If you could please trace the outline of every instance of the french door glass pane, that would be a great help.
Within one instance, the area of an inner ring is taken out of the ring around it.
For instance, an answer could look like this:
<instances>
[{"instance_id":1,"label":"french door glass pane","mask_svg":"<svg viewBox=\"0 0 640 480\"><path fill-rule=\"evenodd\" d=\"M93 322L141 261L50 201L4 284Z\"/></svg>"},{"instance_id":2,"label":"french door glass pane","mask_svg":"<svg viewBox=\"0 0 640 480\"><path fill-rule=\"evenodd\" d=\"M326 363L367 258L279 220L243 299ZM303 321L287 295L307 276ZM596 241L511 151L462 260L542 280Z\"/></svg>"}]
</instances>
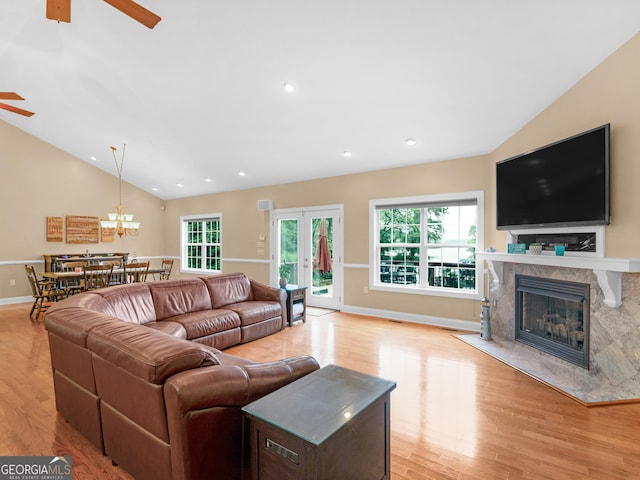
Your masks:
<instances>
[{"instance_id":1,"label":"french door glass pane","mask_svg":"<svg viewBox=\"0 0 640 480\"><path fill-rule=\"evenodd\" d=\"M312 285L312 290L311 294L317 296L329 296L333 295L333 221L332 217L318 217L311 220L312 235L311 248L311 257L313 260Z\"/></svg>"},{"instance_id":2,"label":"french door glass pane","mask_svg":"<svg viewBox=\"0 0 640 480\"><path fill-rule=\"evenodd\" d=\"M287 283L292 284L298 284L299 280L298 276L299 264L298 235L299 237L299 221L296 219L279 220L280 249L279 272L280 277L287 279Z\"/></svg>"}]
</instances>

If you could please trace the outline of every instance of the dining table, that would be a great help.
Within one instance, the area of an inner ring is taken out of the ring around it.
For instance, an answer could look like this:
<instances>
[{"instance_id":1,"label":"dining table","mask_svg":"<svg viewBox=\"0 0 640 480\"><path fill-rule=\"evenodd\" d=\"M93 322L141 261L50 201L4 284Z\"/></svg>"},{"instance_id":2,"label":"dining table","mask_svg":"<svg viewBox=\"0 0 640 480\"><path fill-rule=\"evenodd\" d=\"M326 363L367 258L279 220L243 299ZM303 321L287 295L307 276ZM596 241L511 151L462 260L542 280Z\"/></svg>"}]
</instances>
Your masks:
<instances>
[{"instance_id":1,"label":"dining table","mask_svg":"<svg viewBox=\"0 0 640 480\"><path fill-rule=\"evenodd\" d=\"M76 280L84 278L84 273L82 269L71 271L42 272L40 274L42 277L57 280ZM147 272L149 276L149 274L159 274L164 272L166 270L159 268L149 268ZM115 268L111 271L113 275L124 274L125 270L122 268Z\"/></svg>"},{"instance_id":2,"label":"dining table","mask_svg":"<svg viewBox=\"0 0 640 480\"><path fill-rule=\"evenodd\" d=\"M82 268L71 271L42 272L40 275L44 278L52 279L59 283L61 290L64 289L65 284L82 281L84 278L84 273ZM125 268L113 268L112 273L112 278L120 278L120 283L125 283L124 278ZM146 275L151 275L163 273L165 270L162 268L149 268Z\"/></svg>"}]
</instances>

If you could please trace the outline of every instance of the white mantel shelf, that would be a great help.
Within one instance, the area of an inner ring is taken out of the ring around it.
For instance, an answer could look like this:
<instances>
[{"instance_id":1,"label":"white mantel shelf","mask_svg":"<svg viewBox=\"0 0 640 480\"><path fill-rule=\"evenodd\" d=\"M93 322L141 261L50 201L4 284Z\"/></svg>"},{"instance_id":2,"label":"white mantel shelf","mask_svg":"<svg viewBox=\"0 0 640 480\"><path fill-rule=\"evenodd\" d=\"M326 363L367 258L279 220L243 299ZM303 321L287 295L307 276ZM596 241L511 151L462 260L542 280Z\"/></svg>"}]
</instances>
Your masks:
<instances>
[{"instance_id":1,"label":"white mantel shelf","mask_svg":"<svg viewBox=\"0 0 640 480\"><path fill-rule=\"evenodd\" d=\"M581 256L559 256L551 255L511 254L496 252L476 252L477 259L486 261L493 281L499 284L503 284L503 263L515 263L592 270L596 276L605 296L605 305L616 308L622 305L622 273L640 273L640 259L608 258Z\"/></svg>"}]
</instances>

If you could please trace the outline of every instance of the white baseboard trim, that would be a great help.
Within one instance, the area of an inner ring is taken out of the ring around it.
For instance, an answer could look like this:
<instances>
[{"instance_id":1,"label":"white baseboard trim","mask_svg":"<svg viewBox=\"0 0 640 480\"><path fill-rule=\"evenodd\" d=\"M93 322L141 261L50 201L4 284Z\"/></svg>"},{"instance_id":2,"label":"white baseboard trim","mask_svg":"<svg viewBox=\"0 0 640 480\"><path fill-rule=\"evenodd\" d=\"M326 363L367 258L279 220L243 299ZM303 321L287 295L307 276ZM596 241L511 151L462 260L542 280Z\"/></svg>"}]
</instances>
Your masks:
<instances>
[{"instance_id":1,"label":"white baseboard trim","mask_svg":"<svg viewBox=\"0 0 640 480\"><path fill-rule=\"evenodd\" d=\"M389 311L348 305L344 305L341 311L348 313L384 318L394 320L442 327L457 330L462 330L476 332L480 332L480 322L476 322L454 319L414 314L403 312Z\"/></svg>"},{"instance_id":2,"label":"white baseboard trim","mask_svg":"<svg viewBox=\"0 0 640 480\"><path fill-rule=\"evenodd\" d=\"M389 311L348 305L344 305L341 311L356 314L389 319L394 320L436 326L446 328L476 332L480 332L480 323L476 322L424 315L413 314L404 312ZM5 305L23 303L28 303L33 301L32 296L25 296L23 297L13 297L0 299L0 305Z\"/></svg>"},{"instance_id":3,"label":"white baseboard trim","mask_svg":"<svg viewBox=\"0 0 640 480\"><path fill-rule=\"evenodd\" d=\"M0 305L5 305L22 303L33 302L33 297L29 296L25 296L23 297L18 297L0 298Z\"/></svg>"}]
</instances>

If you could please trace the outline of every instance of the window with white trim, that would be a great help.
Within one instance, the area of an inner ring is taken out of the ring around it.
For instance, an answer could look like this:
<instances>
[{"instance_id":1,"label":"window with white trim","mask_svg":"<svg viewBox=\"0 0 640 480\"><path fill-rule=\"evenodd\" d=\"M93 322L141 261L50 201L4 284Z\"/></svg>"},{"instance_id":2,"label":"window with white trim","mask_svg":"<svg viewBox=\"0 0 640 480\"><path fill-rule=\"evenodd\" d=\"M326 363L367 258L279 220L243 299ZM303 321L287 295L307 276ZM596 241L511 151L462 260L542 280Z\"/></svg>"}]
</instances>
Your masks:
<instances>
[{"instance_id":1,"label":"window with white trim","mask_svg":"<svg viewBox=\"0 0 640 480\"><path fill-rule=\"evenodd\" d=\"M205 215L187 216L181 218L181 265L183 271L198 273L206 272L208 273L221 271L221 214L209 214Z\"/></svg>"},{"instance_id":2,"label":"window with white trim","mask_svg":"<svg viewBox=\"0 0 640 480\"><path fill-rule=\"evenodd\" d=\"M462 296L475 295L482 291L482 269L476 266L476 251L481 248L483 217L483 192L466 192L466 193L374 200L370 202L372 232L371 287L375 289L442 295Z\"/></svg>"}]
</instances>

